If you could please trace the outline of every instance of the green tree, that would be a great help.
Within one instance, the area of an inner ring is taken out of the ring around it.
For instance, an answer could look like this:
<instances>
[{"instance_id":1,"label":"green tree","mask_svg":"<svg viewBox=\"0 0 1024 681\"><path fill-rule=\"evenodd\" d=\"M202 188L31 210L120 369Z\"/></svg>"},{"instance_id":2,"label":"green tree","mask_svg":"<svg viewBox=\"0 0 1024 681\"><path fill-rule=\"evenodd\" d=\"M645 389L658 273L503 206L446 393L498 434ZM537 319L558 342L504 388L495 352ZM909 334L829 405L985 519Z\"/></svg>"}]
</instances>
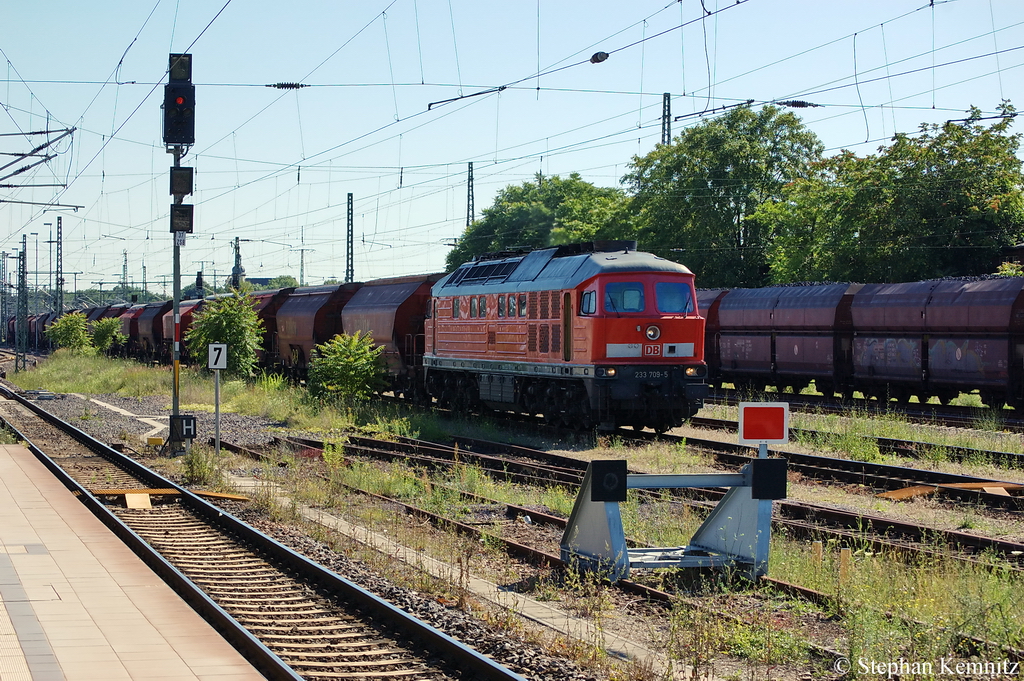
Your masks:
<instances>
[{"instance_id":1,"label":"green tree","mask_svg":"<svg viewBox=\"0 0 1024 681\"><path fill-rule=\"evenodd\" d=\"M106 352L112 347L122 346L127 340L127 336L121 331L122 327L120 318L104 318L93 322L91 330L91 341L93 346L100 352Z\"/></svg>"},{"instance_id":2,"label":"green tree","mask_svg":"<svg viewBox=\"0 0 1024 681\"><path fill-rule=\"evenodd\" d=\"M973 107L965 120L922 126L916 135L897 134L889 146L880 148L878 154L860 157L846 151L821 163L813 176L798 180L786 187L779 201L763 205L753 219L774 233L769 256L773 282L841 280L871 282L900 282L947 276L977 275L990 272L1004 248L1019 242L1024 234L1024 176L1018 153L1020 134L1008 134L1015 109L1004 101L1000 120L989 126L981 125L981 112Z\"/></svg>"},{"instance_id":3,"label":"green tree","mask_svg":"<svg viewBox=\"0 0 1024 681\"><path fill-rule=\"evenodd\" d=\"M371 336L358 333L337 335L325 343L317 346L309 365L307 385L311 395L318 400L331 401L341 398L363 398L386 387L386 366L381 355L383 347L374 345Z\"/></svg>"},{"instance_id":4,"label":"green tree","mask_svg":"<svg viewBox=\"0 0 1024 681\"><path fill-rule=\"evenodd\" d=\"M797 116L770 105L756 110L746 105L683 131L670 145L659 145L644 157L635 157L624 180L630 186L640 248L682 262L694 271L701 286L758 286L766 283L768 271L766 253L771 234L749 218L763 202L781 198L783 186L809 173L811 164L819 158L823 148L816 135L805 127Z\"/></svg>"},{"instance_id":5,"label":"green tree","mask_svg":"<svg viewBox=\"0 0 1024 681\"><path fill-rule=\"evenodd\" d=\"M194 317L192 325L186 334L186 343L192 357L207 358L207 346L212 343L225 343L228 348L228 373L243 378L252 377L257 360L257 350L260 346L264 327L255 310L255 302L246 291L237 291L232 295L208 300Z\"/></svg>"},{"instance_id":6,"label":"green tree","mask_svg":"<svg viewBox=\"0 0 1024 681\"><path fill-rule=\"evenodd\" d=\"M299 283L297 279L290 275L281 275L274 278L269 281L267 287L268 290L285 288L298 287Z\"/></svg>"},{"instance_id":7,"label":"green tree","mask_svg":"<svg viewBox=\"0 0 1024 681\"><path fill-rule=\"evenodd\" d=\"M84 352L92 348L85 315L80 312L71 312L60 317L51 324L45 332L49 339L55 343L59 348L65 348L73 352Z\"/></svg>"},{"instance_id":8,"label":"green tree","mask_svg":"<svg viewBox=\"0 0 1024 681\"><path fill-rule=\"evenodd\" d=\"M616 237L629 231L628 203L625 194L619 189L597 187L574 173L567 178L537 176L535 181L509 186L500 191L491 207L484 209L482 218L467 228L456 247L449 253L446 262L450 270L483 253L500 251L519 246L538 247Z\"/></svg>"}]
</instances>

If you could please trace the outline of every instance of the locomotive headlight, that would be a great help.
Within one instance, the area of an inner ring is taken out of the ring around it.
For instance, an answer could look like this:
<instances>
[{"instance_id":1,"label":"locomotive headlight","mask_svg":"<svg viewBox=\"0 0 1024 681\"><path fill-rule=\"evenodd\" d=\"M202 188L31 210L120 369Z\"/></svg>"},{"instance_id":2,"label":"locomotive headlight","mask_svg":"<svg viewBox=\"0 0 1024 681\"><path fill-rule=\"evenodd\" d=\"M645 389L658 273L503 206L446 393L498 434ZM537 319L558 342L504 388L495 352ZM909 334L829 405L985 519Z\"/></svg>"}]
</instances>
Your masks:
<instances>
[{"instance_id":1,"label":"locomotive headlight","mask_svg":"<svg viewBox=\"0 0 1024 681\"><path fill-rule=\"evenodd\" d=\"M661 334L660 328L655 325L651 325L646 328L646 336L648 339L653 341L658 339Z\"/></svg>"},{"instance_id":2,"label":"locomotive headlight","mask_svg":"<svg viewBox=\"0 0 1024 681\"><path fill-rule=\"evenodd\" d=\"M695 377L704 376L706 368L702 366L688 366L685 370L685 375L689 377Z\"/></svg>"},{"instance_id":3,"label":"locomotive headlight","mask_svg":"<svg viewBox=\"0 0 1024 681\"><path fill-rule=\"evenodd\" d=\"M595 373L597 377L614 377L618 371L613 367L606 368L604 367L596 367Z\"/></svg>"}]
</instances>

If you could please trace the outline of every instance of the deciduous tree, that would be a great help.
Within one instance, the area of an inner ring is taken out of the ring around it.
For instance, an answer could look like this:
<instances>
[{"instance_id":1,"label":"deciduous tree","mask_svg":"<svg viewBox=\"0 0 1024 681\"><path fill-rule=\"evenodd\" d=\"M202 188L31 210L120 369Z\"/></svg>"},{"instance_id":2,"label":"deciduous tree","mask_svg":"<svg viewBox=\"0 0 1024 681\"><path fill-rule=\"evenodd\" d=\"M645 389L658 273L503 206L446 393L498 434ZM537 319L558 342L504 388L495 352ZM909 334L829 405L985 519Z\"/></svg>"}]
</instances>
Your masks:
<instances>
[{"instance_id":1,"label":"deciduous tree","mask_svg":"<svg viewBox=\"0 0 1024 681\"><path fill-rule=\"evenodd\" d=\"M192 325L185 338L190 353L193 357L205 359L207 355L207 346L212 343L223 343L228 345L228 373L243 378L252 377L257 360L257 350L261 342L264 327L255 310L255 302L247 292L237 291L232 295L208 300L200 311L194 315Z\"/></svg>"},{"instance_id":2,"label":"deciduous tree","mask_svg":"<svg viewBox=\"0 0 1024 681\"><path fill-rule=\"evenodd\" d=\"M767 251L771 235L756 221L747 220L763 202L781 199L784 185L808 174L812 163L820 158L822 146L815 134L804 126L797 116L772 105L756 109L744 106L685 130L671 144L661 145L645 156L633 158L630 173L624 178L633 193L633 205L640 248L686 264L694 271L701 286L759 286L767 281Z\"/></svg>"},{"instance_id":3,"label":"deciduous tree","mask_svg":"<svg viewBox=\"0 0 1024 681\"><path fill-rule=\"evenodd\" d=\"M1024 237L1024 175L1018 153L1020 134L1009 134L1014 108L1004 102L999 120L986 126L980 111L973 107L965 120L922 126L916 134L897 134L889 146L880 148L878 154L860 157L846 151L821 163L812 177L801 178L786 187L779 201L763 204L752 220L774 233L769 256L773 282L831 280L873 282L898 282L940 277L984 274L993 271L1004 248L1017 243Z\"/></svg>"},{"instance_id":4,"label":"deciduous tree","mask_svg":"<svg viewBox=\"0 0 1024 681\"><path fill-rule=\"evenodd\" d=\"M625 194L619 189L597 187L574 173L567 178L537 176L536 181L509 186L499 192L492 206L483 210L483 217L466 229L458 244L447 256L447 266L452 269L482 253L496 252L519 246L538 247L615 237L628 230L629 216Z\"/></svg>"}]
</instances>

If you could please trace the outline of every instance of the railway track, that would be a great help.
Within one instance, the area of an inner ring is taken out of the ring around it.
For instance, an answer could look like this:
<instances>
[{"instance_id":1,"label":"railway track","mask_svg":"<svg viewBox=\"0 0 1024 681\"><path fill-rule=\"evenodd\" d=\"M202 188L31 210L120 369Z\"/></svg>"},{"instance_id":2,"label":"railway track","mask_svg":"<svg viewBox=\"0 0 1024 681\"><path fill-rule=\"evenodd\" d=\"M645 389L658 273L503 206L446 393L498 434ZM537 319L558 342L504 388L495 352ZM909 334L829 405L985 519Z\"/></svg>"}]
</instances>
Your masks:
<instances>
[{"instance_id":1,"label":"railway track","mask_svg":"<svg viewBox=\"0 0 1024 681\"><path fill-rule=\"evenodd\" d=\"M1024 545L951 530L944 530L811 504L786 500L775 503L777 516L772 523L794 536L817 539L828 538L852 545L869 545L873 550L940 559L952 557L960 560L990 565L991 561L979 559L982 554L1001 558L997 565L1016 570L1024 570ZM498 478L516 483L541 486L560 485L579 487L588 462L532 449L460 437L450 446L402 438L395 442L350 436L342 449L347 454L409 463L433 468L446 467L457 461L479 466ZM319 451L324 447L322 442L300 438L278 438L276 442L302 450ZM699 488L686 491L707 506L724 496L723 490ZM935 545L949 547L949 553L935 551Z\"/></svg>"},{"instance_id":2,"label":"railway track","mask_svg":"<svg viewBox=\"0 0 1024 681\"><path fill-rule=\"evenodd\" d=\"M864 435L859 437L876 445L880 453L887 454L913 459L920 459L923 452L939 450L946 459L953 461L985 461L1009 467L1024 467L1024 454L1012 452L982 450L953 445L938 445L922 442ZM731 420L695 417L690 420L690 426L712 430L728 431L732 433L738 432L739 422ZM828 436L828 432L794 428L790 428L790 438L812 440L817 437Z\"/></svg>"},{"instance_id":3,"label":"railway track","mask_svg":"<svg viewBox=\"0 0 1024 681\"><path fill-rule=\"evenodd\" d=\"M1017 489L1021 486L1017 483L909 467L895 466L848 459L810 455L770 448L771 453L788 459L790 470L812 479L834 481L863 486L876 490L891 491L920 486L931 488L933 492L945 498L985 508L1017 512L1024 511L1024 497L986 491L986 489L1003 488ZM644 440L658 440L675 443L681 442L710 451L719 463L736 466L749 461L754 457L749 446L691 437L638 433L629 436Z\"/></svg>"},{"instance_id":4,"label":"railway track","mask_svg":"<svg viewBox=\"0 0 1024 681\"><path fill-rule=\"evenodd\" d=\"M789 402L791 410L815 413L845 415L852 411L873 415L898 414L919 423L964 428L977 428L979 422L997 421L1006 429L1015 432L1024 432L1024 421L1019 410L966 407L951 405L939 405L875 400L858 398L842 401L820 395L809 395L785 393L757 393L757 400L784 401ZM739 391L727 389L712 390L706 401L710 403L736 406L742 401L749 401L750 396Z\"/></svg>"},{"instance_id":5,"label":"railway track","mask_svg":"<svg viewBox=\"0 0 1024 681\"><path fill-rule=\"evenodd\" d=\"M4 421L59 478L256 666L270 679L403 679L440 681L468 676L485 680L522 681L519 675L332 572L326 570L168 480L46 413L40 408L0 388L7 400L2 407ZM151 509L127 509L99 501L147 491L156 499Z\"/></svg>"},{"instance_id":6,"label":"railway track","mask_svg":"<svg viewBox=\"0 0 1024 681\"><path fill-rule=\"evenodd\" d=\"M530 517L530 526L537 527L549 526L557 530L559 537L566 526L566 519L539 512L534 508L527 508L490 499L476 494L455 489L450 490L461 496L465 503L483 507L483 515L491 519L481 524L471 524L425 510L400 499L385 496L341 484L352 493L375 499L391 508L398 507L411 516L426 520L438 527L490 543L500 544L509 555L548 567L568 568L558 553L557 541L550 535L539 540L549 546L539 547L512 540L490 532L495 526L494 517L504 517L508 522L525 517ZM781 593L808 601L830 609L842 609L842 604L835 596L763 575L760 582ZM704 607L684 594L667 592L639 581L620 579L615 586L627 592L657 602L682 601L698 608ZM992 648L991 643L979 637L955 633L958 649L969 655L976 655ZM221 443L230 450L260 461L269 460L264 454L229 443ZM359 438L359 443L350 451L363 455L387 451L375 449L365 438ZM826 646L810 643L817 654L825 658L840 658L843 654ZM1004 646L996 646L1009 660L1024 661L1024 651ZM291 443L308 451L314 449L315 440L297 439ZM887 616L906 621L921 629L926 628L927 624L891 613ZM403 444L423 444L414 442L385 444L397 444L407 457L409 450ZM732 619L729 613L715 610L714 615ZM500 446L493 443L472 441L479 445ZM279 440L278 445L289 445L289 440ZM628 539L629 546L644 546ZM427 446L430 451L437 451L441 447ZM510 477L517 478L521 474L511 473Z\"/></svg>"}]
</instances>

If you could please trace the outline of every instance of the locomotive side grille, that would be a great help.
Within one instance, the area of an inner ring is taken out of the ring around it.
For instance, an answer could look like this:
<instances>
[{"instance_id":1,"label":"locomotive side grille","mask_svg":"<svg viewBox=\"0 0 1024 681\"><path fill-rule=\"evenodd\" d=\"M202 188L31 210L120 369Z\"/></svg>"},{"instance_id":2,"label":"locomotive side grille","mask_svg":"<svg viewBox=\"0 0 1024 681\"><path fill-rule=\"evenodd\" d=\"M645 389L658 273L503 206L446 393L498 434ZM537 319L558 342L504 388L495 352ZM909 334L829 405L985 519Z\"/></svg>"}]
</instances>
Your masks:
<instances>
[{"instance_id":1,"label":"locomotive side grille","mask_svg":"<svg viewBox=\"0 0 1024 681\"><path fill-rule=\"evenodd\" d=\"M561 295L556 291L551 293L551 319L559 319L561 315Z\"/></svg>"},{"instance_id":2,"label":"locomotive side grille","mask_svg":"<svg viewBox=\"0 0 1024 681\"><path fill-rule=\"evenodd\" d=\"M558 324L551 324L551 352L556 354L561 352L561 326ZM556 302L557 298L555 298Z\"/></svg>"},{"instance_id":3,"label":"locomotive side grille","mask_svg":"<svg viewBox=\"0 0 1024 681\"><path fill-rule=\"evenodd\" d=\"M538 294L535 292L530 292L528 300L528 319L537 319L538 307L538 299L537 301Z\"/></svg>"},{"instance_id":4,"label":"locomotive side grille","mask_svg":"<svg viewBox=\"0 0 1024 681\"><path fill-rule=\"evenodd\" d=\"M549 319L549 292L540 292L540 319Z\"/></svg>"},{"instance_id":5,"label":"locomotive side grille","mask_svg":"<svg viewBox=\"0 0 1024 681\"><path fill-rule=\"evenodd\" d=\"M528 352L537 352L537 324L530 324L528 327Z\"/></svg>"},{"instance_id":6,"label":"locomotive side grille","mask_svg":"<svg viewBox=\"0 0 1024 681\"><path fill-rule=\"evenodd\" d=\"M487 340L487 345L492 346L496 344L496 331L488 331Z\"/></svg>"},{"instance_id":7,"label":"locomotive side grille","mask_svg":"<svg viewBox=\"0 0 1024 681\"><path fill-rule=\"evenodd\" d=\"M549 325L543 323L539 328L539 353L547 354L550 351L549 346Z\"/></svg>"}]
</instances>

